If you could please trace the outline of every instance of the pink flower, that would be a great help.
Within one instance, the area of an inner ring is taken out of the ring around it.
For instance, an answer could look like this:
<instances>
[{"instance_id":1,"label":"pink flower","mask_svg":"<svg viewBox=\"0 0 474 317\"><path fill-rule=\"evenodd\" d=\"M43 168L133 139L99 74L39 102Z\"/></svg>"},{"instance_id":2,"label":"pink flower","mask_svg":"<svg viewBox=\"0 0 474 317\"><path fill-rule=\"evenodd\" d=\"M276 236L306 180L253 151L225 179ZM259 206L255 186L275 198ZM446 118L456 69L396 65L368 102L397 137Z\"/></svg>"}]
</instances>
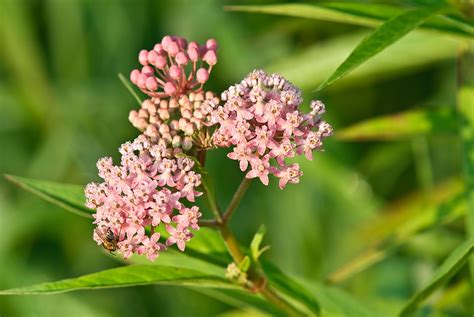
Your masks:
<instances>
[{"instance_id":1,"label":"pink flower","mask_svg":"<svg viewBox=\"0 0 474 317\"><path fill-rule=\"evenodd\" d=\"M249 161L255 158L255 157L252 153L252 151L248 145L247 143L239 143L235 148L234 146L233 152L227 154L228 157L233 160L238 160L241 171L245 171L248 167Z\"/></svg>"},{"instance_id":2,"label":"pink flower","mask_svg":"<svg viewBox=\"0 0 474 317\"><path fill-rule=\"evenodd\" d=\"M268 185L269 181L268 175L270 171L270 165L268 161L268 159L261 160L257 158L256 158L251 161L252 170L250 171L246 174L246 178L252 178L259 177L259 178L264 185Z\"/></svg>"},{"instance_id":3,"label":"pink flower","mask_svg":"<svg viewBox=\"0 0 474 317\"><path fill-rule=\"evenodd\" d=\"M130 74L130 79L132 83L136 85L145 93L151 97L178 97L183 94L187 94L193 91L201 91L204 83L208 80L213 67L217 62L217 44L214 39L210 39L206 44L201 46L194 42L188 43L184 38L176 36L165 36L160 43L156 44L152 50L141 50L138 57L140 64L143 65L142 70L134 69ZM214 43L209 46L207 43Z\"/></svg>"},{"instance_id":4,"label":"pink flower","mask_svg":"<svg viewBox=\"0 0 474 317\"><path fill-rule=\"evenodd\" d=\"M223 106L215 107L211 112L210 124L215 125L216 129L212 137L214 145L220 147L233 147L232 152L227 155L230 159L239 161L239 166L242 171L246 171L250 162L252 169L246 174L247 178L259 178L266 186L269 182L268 175L272 174L280 179L280 189L288 183L297 183L301 174L297 165L286 163L285 160L303 154L311 161L313 151L321 148L323 139L331 135L332 129L330 125L321 119L321 115L325 112L325 108L321 101L311 101L311 112L306 114L300 111L299 107L302 102L301 91L281 76L276 74L268 75L261 70L256 70L251 73L238 84L230 87L222 94Z\"/></svg>"},{"instance_id":5,"label":"pink flower","mask_svg":"<svg viewBox=\"0 0 474 317\"><path fill-rule=\"evenodd\" d=\"M166 246L171 246L169 245L177 244L179 250L184 251L185 249L185 243L191 239L192 235L190 231L187 228L178 226L177 228L173 227L174 226L167 225L166 228L167 231L170 235L166 241Z\"/></svg>"},{"instance_id":6,"label":"pink flower","mask_svg":"<svg viewBox=\"0 0 474 317\"><path fill-rule=\"evenodd\" d=\"M186 199L191 202L202 193L196 191L200 183L200 175L193 171L194 161L188 158L177 158L165 147L140 134L133 142L128 142L121 146L120 151L122 155L121 166L115 166L110 158L100 159L98 163L99 173L105 182L99 184L91 183L86 186L85 192L87 200L86 206L96 209L94 223L98 226L94 232L94 239L99 245L107 243L108 249L112 249L114 244L126 259L134 253L145 254L150 260L154 260L165 247L159 242L160 236L157 232L151 235L145 232L154 232L156 227L165 223L167 228L179 228L169 230L171 235L167 242L169 246L175 242L180 250L184 250L185 244L192 236L190 229L199 230L198 220L201 215L197 206L185 207L182 200ZM106 236L109 231L114 233L112 238ZM107 242L103 239L113 239Z\"/></svg>"},{"instance_id":7,"label":"pink flower","mask_svg":"<svg viewBox=\"0 0 474 317\"><path fill-rule=\"evenodd\" d=\"M299 164L291 164L293 165L286 166L280 170L276 172L276 176L280 178L279 183L280 190L284 188L288 182L294 184L299 183L299 179L302 174L300 170Z\"/></svg>"},{"instance_id":8,"label":"pink flower","mask_svg":"<svg viewBox=\"0 0 474 317\"><path fill-rule=\"evenodd\" d=\"M145 236L141 242L142 245L138 247L137 252L139 254L146 254L148 259L152 261L153 261L158 257L159 253L159 251L166 249L166 246L158 242L160 237L160 233L154 233L151 237Z\"/></svg>"}]
</instances>

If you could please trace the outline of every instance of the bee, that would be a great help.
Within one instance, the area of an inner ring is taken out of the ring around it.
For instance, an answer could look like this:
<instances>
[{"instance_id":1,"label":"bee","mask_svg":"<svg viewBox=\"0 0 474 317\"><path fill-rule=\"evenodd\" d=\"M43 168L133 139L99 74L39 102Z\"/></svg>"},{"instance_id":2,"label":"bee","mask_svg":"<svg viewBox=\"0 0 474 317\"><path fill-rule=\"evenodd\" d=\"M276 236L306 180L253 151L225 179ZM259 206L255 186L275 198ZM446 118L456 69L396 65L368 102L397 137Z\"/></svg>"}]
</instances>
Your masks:
<instances>
[{"instance_id":1,"label":"bee","mask_svg":"<svg viewBox=\"0 0 474 317\"><path fill-rule=\"evenodd\" d=\"M117 250L117 244L119 239L119 235L115 235L113 231L109 228L107 228L107 229L104 233L104 230L96 230L96 232L99 237L102 241L102 245L104 249L110 252L110 254L115 255L113 252Z\"/></svg>"}]
</instances>

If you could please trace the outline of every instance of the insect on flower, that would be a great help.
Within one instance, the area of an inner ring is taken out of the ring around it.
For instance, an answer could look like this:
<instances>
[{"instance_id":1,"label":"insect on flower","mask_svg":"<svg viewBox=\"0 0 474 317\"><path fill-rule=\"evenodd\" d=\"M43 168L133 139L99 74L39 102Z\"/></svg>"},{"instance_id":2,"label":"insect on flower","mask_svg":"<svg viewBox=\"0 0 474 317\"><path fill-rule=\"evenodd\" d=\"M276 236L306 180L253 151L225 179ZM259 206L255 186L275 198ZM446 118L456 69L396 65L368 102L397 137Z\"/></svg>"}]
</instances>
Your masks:
<instances>
[{"instance_id":1,"label":"insect on flower","mask_svg":"<svg viewBox=\"0 0 474 317\"><path fill-rule=\"evenodd\" d=\"M119 239L119 235L116 235L110 228L106 228L108 229L104 233L104 230L96 230L95 232L101 240L103 248L108 251L112 254L115 255L113 252L117 250L117 244Z\"/></svg>"}]
</instances>

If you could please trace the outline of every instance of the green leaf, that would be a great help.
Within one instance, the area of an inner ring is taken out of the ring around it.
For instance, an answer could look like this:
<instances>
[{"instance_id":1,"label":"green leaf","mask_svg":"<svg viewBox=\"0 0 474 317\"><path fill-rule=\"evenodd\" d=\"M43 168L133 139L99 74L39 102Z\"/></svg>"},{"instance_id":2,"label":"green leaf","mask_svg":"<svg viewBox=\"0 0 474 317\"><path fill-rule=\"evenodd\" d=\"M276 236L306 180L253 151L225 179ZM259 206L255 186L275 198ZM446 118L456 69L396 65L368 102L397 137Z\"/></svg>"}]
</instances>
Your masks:
<instances>
[{"instance_id":1,"label":"green leaf","mask_svg":"<svg viewBox=\"0 0 474 317\"><path fill-rule=\"evenodd\" d=\"M397 41L424 22L425 20L439 12L445 6L435 5L437 6L424 7L417 9L407 11L387 21L366 38L356 47L345 61L337 68L335 72L318 87L318 91L322 89L348 74L354 69L362 64L366 61Z\"/></svg>"},{"instance_id":2,"label":"green leaf","mask_svg":"<svg viewBox=\"0 0 474 317\"><path fill-rule=\"evenodd\" d=\"M268 250L269 246L265 247L262 249L260 249L260 245L266 232L266 227L262 224L259 229L253 238L250 245L250 249L252 257L252 259L256 262L257 262L260 256L264 251Z\"/></svg>"},{"instance_id":3,"label":"green leaf","mask_svg":"<svg viewBox=\"0 0 474 317\"><path fill-rule=\"evenodd\" d=\"M310 292L303 286L292 278L286 275L277 267L269 262L263 262L262 265L264 271L269 278L269 282L288 297L298 301L300 303L304 304L309 311L310 312L315 315L319 315L320 311L320 305L311 292Z\"/></svg>"},{"instance_id":4,"label":"green leaf","mask_svg":"<svg viewBox=\"0 0 474 317\"><path fill-rule=\"evenodd\" d=\"M227 10L257 13L272 14L336 22L351 24L370 27L375 27L392 18L402 13L405 8L380 4L369 3L341 2L323 2L315 4L283 4L261 5L237 6L230 6L226 7ZM443 16L441 17L433 17L421 25L422 29L446 33L452 35L463 38L472 38L474 35L474 27L468 22L458 17L455 18Z\"/></svg>"},{"instance_id":5,"label":"green leaf","mask_svg":"<svg viewBox=\"0 0 474 317\"><path fill-rule=\"evenodd\" d=\"M441 185L434 189L429 198L421 194L412 195L400 201L397 201L387 208L380 212L380 217L371 221L369 225L359 235L371 245L366 249L342 266L329 275L327 280L332 283L338 283L349 278L355 274L360 272L381 261L394 250L410 239L416 234L422 231L435 226L448 223L462 216L466 210L466 202L462 195L462 186L458 183L453 182Z\"/></svg>"},{"instance_id":6,"label":"green leaf","mask_svg":"<svg viewBox=\"0 0 474 317\"><path fill-rule=\"evenodd\" d=\"M399 314L401 317L408 316L415 310L418 305L438 288L451 278L454 274L460 270L462 266L466 263L474 249L474 238L471 238L456 248L435 272L427 285L413 296L404 307Z\"/></svg>"},{"instance_id":7,"label":"green leaf","mask_svg":"<svg viewBox=\"0 0 474 317\"><path fill-rule=\"evenodd\" d=\"M459 43L447 37L442 37L424 32L412 32L393 45L389 50L384 50L355 70L348 76L330 88L335 89L350 85L375 84L381 81L418 71L440 61L455 58ZM324 81L350 53L352 48L356 46L367 34L366 32L356 32L319 42L300 51L285 57L265 67L270 72L280 73L302 89L310 89L314 87L314 83ZM426 52L431 52L427 56Z\"/></svg>"},{"instance_id":8,"label":"green leaf","mask_svg":"<svg viewBox=\"0 0 474 317\"><path fill-rule=\"evenodd\" d=\"M453 108L447 107L443 107L436 110L412 110L400 113L375 118L364 121L340 130L336 133L336 137L341 140L351 140L355 141L370 140L389 140L400 139L410 137L417 135L435 133L454 133L458 132L458 119L456 113Z\"/></svg>"},{"instance_id":9,"label":"green leaf","mask_svg":"<svg viewBox=\"0 0 474 317\"><path fill-rule=\"evenodd\" d=\"M65 184L48 181L39 180L10 175L5 175L6 179L24 189L38 196L43 199L69 211L84 217L92 218L91 213L93 211L85 207L85 202L84 189L82 186L69 184Z\"/></svg>"},{"instance_id":10,"label":"green leaf","mask_svg":"<svg viewBox=\"0 0 474 317\"><path fill-rule=\"evenodd\" d=\"M90 274L75 278L12 289L8 290L0 291L0 295L19 295L42 294L49 294L60 293L78 290L124 287L141 285L158 284L188 286L218 288L237 288L232 284L218 276L189 269L157 265L132 265L123 267L106 270L99 272Z\"/></svg>"},{"instance_id":11,"label":"green leaf","mask_svg":"<svg viewBox=\"0 0 474 317\"><path fill-rule=\"evenodd\" d=\"M247 256L245 256L243 260L239 263L238 264L238 268L243 272L247 272L249 270L251 263L250 258Z\"/></svg>"}]
</instances>

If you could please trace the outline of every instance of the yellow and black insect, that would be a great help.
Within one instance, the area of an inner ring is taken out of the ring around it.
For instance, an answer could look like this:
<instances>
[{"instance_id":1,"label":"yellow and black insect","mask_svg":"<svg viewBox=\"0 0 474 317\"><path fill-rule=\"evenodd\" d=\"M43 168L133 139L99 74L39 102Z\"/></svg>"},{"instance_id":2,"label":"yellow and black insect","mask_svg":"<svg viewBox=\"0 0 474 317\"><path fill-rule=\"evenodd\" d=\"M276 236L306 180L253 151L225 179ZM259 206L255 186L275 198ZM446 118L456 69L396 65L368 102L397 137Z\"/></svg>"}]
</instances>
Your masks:
<instances>
[{"instance_id":1,"label":"yellow and black insect","mask_svg":"<svg viewBox=\"0 0 474 317\"><path fill-rule=\"evenodd\" d=\"M107 228L107 230L104 234L104 231L98 230L97 235L98 233L98 235L102 241L102 246L108 251L112 254L114 255L114 253L113 252L117 250L117 245L119 237L118 235L115 235L113 231L109 228Z\"/></svg>"}]
</instances>

